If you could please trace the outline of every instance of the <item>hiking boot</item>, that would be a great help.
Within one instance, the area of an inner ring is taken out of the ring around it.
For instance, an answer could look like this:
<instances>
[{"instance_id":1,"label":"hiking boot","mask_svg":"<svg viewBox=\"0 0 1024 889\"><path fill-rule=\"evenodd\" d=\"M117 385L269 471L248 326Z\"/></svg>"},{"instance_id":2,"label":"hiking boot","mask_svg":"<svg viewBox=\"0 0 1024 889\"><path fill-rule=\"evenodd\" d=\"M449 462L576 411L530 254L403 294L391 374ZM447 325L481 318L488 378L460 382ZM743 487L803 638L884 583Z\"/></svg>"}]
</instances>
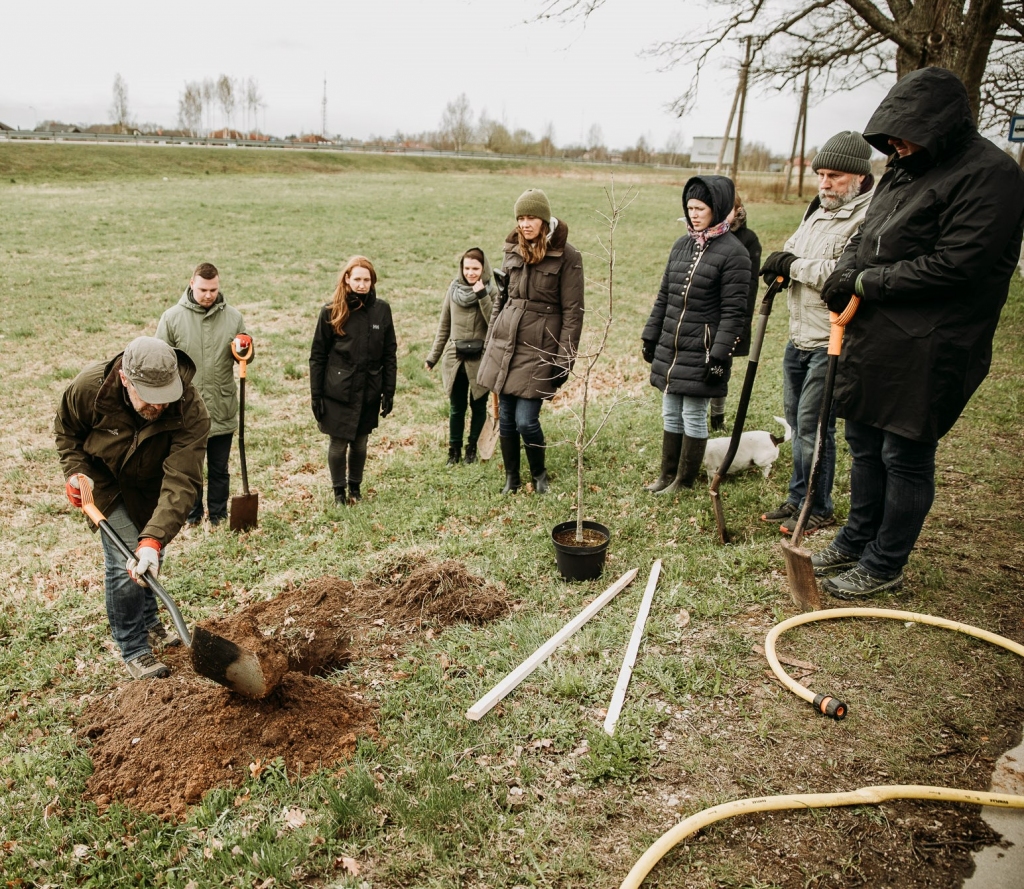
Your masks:
<instances>
[{"instance_id":1,"label":"hiking boot","mask_svg":"<svg viewBox=\"0 0 1024 889\"><path fill-rule=\"evenodd\" d=\"M147 629L147 640L151 649L158 648L169 648L179 646L183 643L176 631L169 631L162 623L158 623Z\"/></svg>"},{"instance_id":2,"label":"hiking boot","mask_svg":"<svg viewBox=\"0 0 1024 889\"><path fill-rule=\"evenodd\" d=\"M644 487L653 493L658 493L670 485L675 479L684 437L682 433L676 433L663 430L662 457L660 475L655 481Z\"/></svg>"},{"instance_id":3,"label":"hiking boot","mask_svg":"<svg viewBox=\"0 0 1024 889\"><path fill-rule=\"evenodd\" d=\"M461 450L462 452L461 444L450 444L448 453L447 466L454 466L461 462Z\"/></svg>"},{"instance_id":4,"label":"hiking boot","mask_svg":"<svg viewBox=\"0 0 1024 889\"><path fill-rule=\"evenodd\" d=\"M848 554L842 551L835 546L834 542L830 542L822 551L812 554L811 561L815 576L824 576L833 571L847 570L857 565L860 557Z\"/></svg>"},{"instance_id":5,"label":"hiking boot","mask_svg":"<svg viewBox=\"0 0 1024 889\"><path fill-rule=\"evenodd\" d=\"M773 524L790 518L797 515L799 511L798 507L787 501L775 509L761 515L761 520Z\"/></svg>"},{"instance_id":6,"label":"hiking boot","mask_svg":"<svg viewBox=\"0 0 1024 889\"><path fill-rule=\"evenodd\" d=\"M356 482L349 480L349 489L348 504L355 504L361 501L361 482Z\"/></svg>"},{"instance_id":7,"label":"hiking boot","mask_svg":"<svg viewBox=\"0 0 1024 889\"><path fill-rule=\"evenodd\" d=\"M825 515L819 515L811 514L807 519L803 532L805 536L809 535L823 528L831 526L835 524L835 520L833 514ZM792 535L798 522L799 513L795 513L780 524L780 529L781 533L788 536Z\"/></svg>"},{"instance_id":8,"label":"hiking boot","mask_svg":"<svg viewBox=\"0 0 1024 889\"><path fill-rule=\"evenodd\" d=\"M477 463L477 446L475 442L467 444L463 461L466 465Z\"/></svg>"},{"instance_id":9,"label":"hiking boot","mask_svg":"<svg viewBox=\"0 0 1024 889\"><path fill-rule=\"evenodd\" d=\"M833 597L842 600L856 600L868 598L884 592L893 592L901 588L903 583L903 571L889 579L880 578L872 575L862 568L857 566L835 577L826 579L821 582L822 589Z\"/></svg>"},{"instance_id":10,"label":"hiking boot","mask_svg":"<svg viewBox=\"0 0 1024 889\"><path fill-rule=\"evenodd\" d=\"M159 661L150 653L146 653L125 663L126 668L132 679L147 679L164 678L170 675L170 669Z\"/></svg>"}]
</instances>

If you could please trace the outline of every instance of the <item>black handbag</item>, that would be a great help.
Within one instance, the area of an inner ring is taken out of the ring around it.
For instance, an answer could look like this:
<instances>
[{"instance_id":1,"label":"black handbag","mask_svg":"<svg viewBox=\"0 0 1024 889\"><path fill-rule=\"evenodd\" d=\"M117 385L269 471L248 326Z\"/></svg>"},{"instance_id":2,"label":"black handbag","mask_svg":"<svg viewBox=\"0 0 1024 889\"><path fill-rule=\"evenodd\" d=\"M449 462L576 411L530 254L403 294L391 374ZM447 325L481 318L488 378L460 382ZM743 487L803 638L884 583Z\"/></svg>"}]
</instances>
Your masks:
<instances>
[{"instance_id":1,"label":"black handbag","mask_svg":"<svg viewBox=\"0 0 1024 889\"><path fill-rule=\"evenodd\" d=\"M473 359L480 356L484 347L484 339L455 339L455 345L456 355L461 359Z\"/></svg>"}]
</instances>

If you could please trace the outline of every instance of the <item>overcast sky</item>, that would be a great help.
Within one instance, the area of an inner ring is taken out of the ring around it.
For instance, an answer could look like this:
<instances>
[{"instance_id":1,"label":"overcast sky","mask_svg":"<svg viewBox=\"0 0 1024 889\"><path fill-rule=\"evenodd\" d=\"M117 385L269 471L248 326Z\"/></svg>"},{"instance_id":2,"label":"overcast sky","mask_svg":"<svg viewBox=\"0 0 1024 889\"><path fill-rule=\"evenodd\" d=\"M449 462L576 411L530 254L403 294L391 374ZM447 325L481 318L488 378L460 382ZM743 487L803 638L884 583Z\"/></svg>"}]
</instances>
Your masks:
<instances>
[{"instance_id":1,"label":"overcast sky","mask_svg":"<svg viewBox=\"0 0 1024 889\"><path fill-rule=\"evenodd\" d=\"M177 0L172 4L68 0L5 4L0 70L0 122L27 129L48 118L77 123L109 122L114 77L119 72L127 83L133 120L175 126L184 82L227 75L234 78L256 77L266 102L264 129L277 136L320 131L323 82L327 80L327 132L355 138L437 129L446 103L465 91L474 111L540 136L550 123L558 145L584 141L593 124L599 125L609 148L630 147L643 135L653 148L662 148L677 134L688 148L693 137L722 135L736 83L736 70L706 71L696 112L679 120L665 108L685 87L689 74L685 69L659 70L662 61L641 54L656 41L696 30L709 5L701 0L610 0L585 23L527 22L541 11L542 0L338 0L329 4L312 0ZM815 147L839 129L861 129L890 84L884 83L820 101L809 113L808 144ZM780 154L788 153L798 112L795 92L750 95L743 139L764 142Z\"/></svg>"}]
</instances>

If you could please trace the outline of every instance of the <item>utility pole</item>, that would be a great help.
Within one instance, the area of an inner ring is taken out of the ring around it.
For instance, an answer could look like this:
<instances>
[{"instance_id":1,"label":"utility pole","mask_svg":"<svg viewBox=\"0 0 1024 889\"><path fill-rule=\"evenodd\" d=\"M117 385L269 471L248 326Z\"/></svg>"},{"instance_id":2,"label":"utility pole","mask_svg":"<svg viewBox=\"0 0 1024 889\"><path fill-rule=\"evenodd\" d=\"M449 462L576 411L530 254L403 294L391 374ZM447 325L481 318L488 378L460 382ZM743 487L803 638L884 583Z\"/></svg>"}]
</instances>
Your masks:
<instances>
[{"instance_id":1,"label":"utility pole","mask_svg":"<svg viewBox=\"0 0 1024 889\"><path fill-rule=\"evenodd\" d=\"M800 169L798 181L798 198L803 199L804 195L803 191L805 174L806 142L810 69L806 73L802 101L802 121L800 147Z\"/></svg>"},{"instance_id":2,"label":"utility pole","mask_svg":"<svg viewBox=\"0 0 1024 889\"><path fill-rule=\"evenodd\" d=\"M742 130L749 68L751 63L751 45L752 39L749 35L746 39L744 59L741 69L740 80L739 108L737 120L737 130L731 174L734 185L737 181L742 142Z\"/></svg>"},{"instance_id":3,"label":"utility pole","mask_svg":"<svg viewBox=\"0 0 1024 889\"><path fill-rule=\"evenodd\" d=\"M807 109L809 82L809 69L806 73L799 106L798 117L794 131L789 167L787 172L783 195L783 200L787 200L795 164L799 139Z\"/></svg>"},{"instance_id":4,"label":"utility pole","mask_svg":"<svg viewBox=\"0 0 1024 889\"><path fill-rule=\"evenodd\" d=\"M716 164L714 170L716 174L720 173L725 155L741 90L741 83L738 81L737 86L727 120L727 124L725 130L725 134L721 143Z\"/></svg>"},{"instance_id":5,"label":"utility pole","mask_svg":"<svg viewBox=\"0 0 1024 889\"><path fill-rule=\"evenodd\" d=\"M322 103L322 125L321 134L322 138L326 139L326 120L327 98L327 86L326 75L325 73L324 80Z\"/></svg>"}]
</instances>

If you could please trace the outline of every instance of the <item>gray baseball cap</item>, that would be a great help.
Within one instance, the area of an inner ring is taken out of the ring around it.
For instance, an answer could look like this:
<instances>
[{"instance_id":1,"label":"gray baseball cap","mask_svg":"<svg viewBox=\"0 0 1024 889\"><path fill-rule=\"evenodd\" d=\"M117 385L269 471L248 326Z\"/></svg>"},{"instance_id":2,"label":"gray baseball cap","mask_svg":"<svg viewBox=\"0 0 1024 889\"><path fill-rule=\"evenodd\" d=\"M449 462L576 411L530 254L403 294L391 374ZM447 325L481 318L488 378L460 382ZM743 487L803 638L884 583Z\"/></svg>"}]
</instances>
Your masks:
<instances>
[{"instance_id":1,"label":"gray baseball cap","mask_svg":"<svg viewBox=\"0 0 1024 889\"><path fill-rule=\"evenodd\" d=\"M182 397L183 388L179 374L177 357L173 348L161 339L142 335L129 343L122 356L122 370L145 402L156 405L174 403Z\"/></svg>"}]
</instances>

